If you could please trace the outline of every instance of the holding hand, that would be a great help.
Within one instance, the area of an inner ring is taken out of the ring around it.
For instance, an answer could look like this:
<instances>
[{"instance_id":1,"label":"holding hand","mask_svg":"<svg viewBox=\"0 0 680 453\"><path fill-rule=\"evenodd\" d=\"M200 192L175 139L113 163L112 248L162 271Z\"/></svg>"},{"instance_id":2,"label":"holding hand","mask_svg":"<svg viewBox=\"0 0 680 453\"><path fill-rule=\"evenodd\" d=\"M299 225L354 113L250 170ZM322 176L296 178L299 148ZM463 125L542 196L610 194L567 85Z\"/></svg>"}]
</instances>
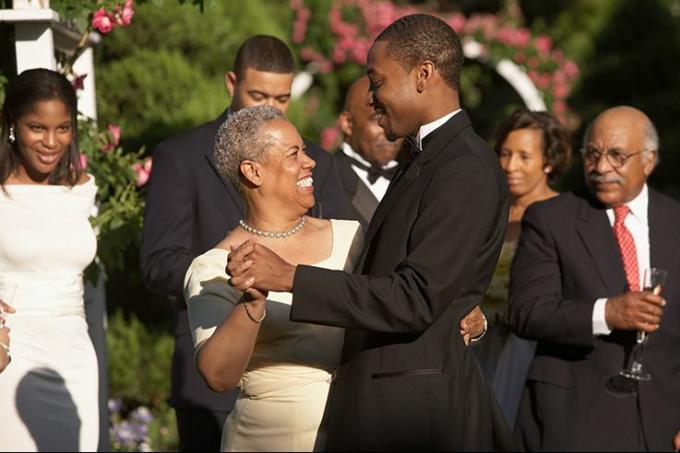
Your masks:
<instances>
[{"instance_id":1,"label":"holding hand","mask_svg":"<svg viewBox=\"0 0 680 453\"><path fill-rule=\"evenodd\" d=\"M475 306L460 322L460 333L466 345L467 345L472 341L478 341L483 337L487 329L487 322L485 316L479 306Z\"/></svg>"},{"instance_id":2,"label":"holding hand","mask_svg":"<svg viewBox=\"0 0 680 453\"><path fill-rule=\"evenodd\" d=\"M605 320L610 329L627 330L638 330L650 333L658 329L663 311L663 307L666 303L664 299L660 296L648 291L641 292L629 292L608 299L605 306Z\"/></svg>"},{"instance_id":3,"label":"holding hand","mask_svg":"<svg viewBox=\"0 0 680 453\"><path fill-rule=\"evenodd\" d=\"M11 361L10 350L10 336L9 338L10 329L5 326L5 313L14 313L15 309L4 302L5 301L0 300L0 372L2 372Z\"/></svg>"},{"instance_id":4,"label":"holding hand","mask_svg":"<svg viewBox=\"0 0 680 453\"><path fill-rule=\"evenodd\" d=\"M227 273L231 275L230 284L236 288L244 292L253 287L264 293L268 291L291 292L296 267L285 261L275 253L263 245L247 240L237 248L232 245L226 269Z\"/></svg>"}]
</instances>

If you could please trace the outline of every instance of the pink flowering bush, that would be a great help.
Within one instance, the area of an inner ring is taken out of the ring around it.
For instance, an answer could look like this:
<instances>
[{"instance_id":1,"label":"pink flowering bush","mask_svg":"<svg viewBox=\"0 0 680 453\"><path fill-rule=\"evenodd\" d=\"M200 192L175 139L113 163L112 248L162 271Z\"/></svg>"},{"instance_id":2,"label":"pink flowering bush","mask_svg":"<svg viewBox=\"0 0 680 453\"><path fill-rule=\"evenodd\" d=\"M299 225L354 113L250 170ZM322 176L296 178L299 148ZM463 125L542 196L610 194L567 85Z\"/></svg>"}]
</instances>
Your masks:
<instances>
[{"instance_id":1,"label":"pink flowering bush","mask_svg":"<svg viewBox=\"0 0 680 453\"><path fill-rule=\"evenodd\" d=\"M105 3L105 5L98 8L91 16L91 28L102 34L106 34L112 31L115 27L126 26L130 24L134 15L134 9L133 0L126 0L124 3L115 1L98 2L97 4L101 5Z\"/></svg>"},{"instance_id":2,"label":"pink flowering bush","mask_svg":"<svg viewBox=\"0 0 680 453\"><path fill-rule=\"evenodd\" d=\"M136 152L124 152L120 145L121 129L118 125L109 124L104 130L94 121L85 117L80 117L78 126L81 157L81 166L95 177L98 188L97 199L98 214L90 220L98 233L98 260L105 270L121 269L123 265L125 252L131 245L138 245L140 239L144 204L143 193L139 189L147 182L148 174L144 179L140 178L138 170L140 166L149 173L151 168L151 160L142 161L143 148ZM86 273L87 279L96 279L99 266L91 266Z\"/></svg>"},{"instance_id":3,"label":"pink flowering bush","mask_svg":"<svg viewBox=\"0 0 680 453\"><path fill-rule=\"evenodd\" d=\"M424 6L398 5L386 0L291 0L290 5L295 14L291 39L298 49L300 58L320 74L321 85L326 89L338 80L323 82L326 77L344 77L346 83L362 74L368 50L374 39L384 28L395 20L406 15L421 12L435 14L450 25L458 34L463 42L474 41L480 45L481 53L478 60L492 65L503 59L511 60L523 69L542 94L547 107L564 121L567 110L566 100L579 73L577 65L554 46L550 37L543 35L534 35L529 29L516 25L509 19L488 14L474 14L468 17L458 12L440 13ZM354 70L348 68L353 66L359 68Z\"/></svg>"}]
</instances>

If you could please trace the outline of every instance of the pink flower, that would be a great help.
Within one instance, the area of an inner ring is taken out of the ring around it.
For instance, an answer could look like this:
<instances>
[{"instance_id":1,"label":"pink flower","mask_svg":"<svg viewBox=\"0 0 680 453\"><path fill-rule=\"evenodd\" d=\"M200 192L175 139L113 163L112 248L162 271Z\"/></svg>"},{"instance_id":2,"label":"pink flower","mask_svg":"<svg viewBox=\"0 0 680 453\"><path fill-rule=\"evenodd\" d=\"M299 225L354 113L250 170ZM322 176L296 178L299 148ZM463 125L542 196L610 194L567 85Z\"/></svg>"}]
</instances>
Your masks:
<instances>
[{"instance_id":1,"label":"pink flower","mask_svg":"<svg viewBox=\"0 0 680 453\"><path fill-rule=\"evenodd\" d=\"M450 18L448 22L449 25L453 28L456 33L460 33L463 28L465 24L465 19L464 15L459 13L454 13Z\"/></svg>"},{"instance_id":2,"label":"pink flower","mask_svg":"<svg viewBox=\"0 0 680 453\"><path fill-rule=\"evenodd\" d=\"M571 60L567 60L565 61L563 69L568 78L573 78L579 75L579 69L577 65Z\"/></svg>"},{"instance_id":3,"label":"pink flower","mask_svg":"<svg viewBox=\"0 0 680 453\"><path fill-rule=\"evenodd\" d=\"M133 15L134 15L133 0L126 0L121 14L122 24L123 25L128 25L131 23Z\"/></svg>"},{"instance_id":4,"label":"pink flower","mask_svg":"<svg viewBox=\"0 0 680 453\"><path fill-rule=\"evenodd\" d=\"M330 150L337 146L339 141L340 134L337 126L326 127L321 133L320 136L320 144L325 150Z\"/></svg>"},{"instance_id":5,"label":"pink flower","mask_svg":"<svg viewBox=\"0 0 680 453\"><path fill-rule=\"evenodd\" d=\"M86 156L80 152L79 157L80 166L83 171L87 169L88 165L88 161Z\"/></svg>"},{"instance_id":6,"label":"pink flower","mask_svg":"<svg viewBox=\"0 0 680 453\"><path fill-rule=\"evenodd\" d=\"M74 77L74 78L71 82L71 84L76 91L81 90L84 88L84 80L87 76L87 74L81 74L83 75L78 75Z\"/></svg>"},{"instance_id":7,"label":"pink flower","mask_svg":"<svg viewBox=\"0 0 680 453\"><path fill-rule=\"evenodd\" d=\"M552 46L552 41L550 37L546 36L540 36L535 39L535 44L539 54L545 55L549 54Z\"/></svg>"},{"instance_id":8,"label":"pink flower","mask_svg":"<svg viewBox=\"0 0 680 453\"><path fill-rule=\"evenodd\" d=\"M133 165L133 170L137 177L136 183L137 187L143 187L148 181L152 168L152 158L147 158L144 163L138 162Z\"/></svg>"},{"instance_id":9,"label":"pink flower","mask_svg":"<svg viewBox=\"0 0 680 453\"><path fill-rule=\"evenodd\" d=\"M120 143L120 136L121 128L118 126L113 124L109 124L107 128L110 134L112 139L105 145L101 148L101 152L105 153L105 154L116 148Z\"/></svg>"},{"instance_id":10,"label":"pink flower","mask_svg":"<svg viewBox=\"0 0 680 453\"><path fill-rule=\"evenodd\" d=\"M109 33L113 28L114 24L111 19L111 18L104 8L101 8L94 13L91 24L93 28L99 31L100 33L105 34Z\"/></svg>"}]
</instances>

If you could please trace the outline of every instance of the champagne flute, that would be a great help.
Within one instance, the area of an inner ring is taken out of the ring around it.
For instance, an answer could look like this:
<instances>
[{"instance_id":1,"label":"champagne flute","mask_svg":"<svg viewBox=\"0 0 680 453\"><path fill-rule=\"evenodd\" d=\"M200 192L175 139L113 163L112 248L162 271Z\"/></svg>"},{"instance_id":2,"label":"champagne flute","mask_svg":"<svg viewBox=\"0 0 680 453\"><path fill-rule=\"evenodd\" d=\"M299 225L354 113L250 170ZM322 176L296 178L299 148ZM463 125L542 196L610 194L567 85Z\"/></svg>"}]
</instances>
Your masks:
<instances>
[{"instance_id":1,"label":"champagne flute","mask_svg":"<svg viewBox=\"0 0 680 453\"><path fill-rule=\"evenodd\" d=\"M643 331L637 331L637 344L635 345L631 354L631 363L629 367L620 372L621 376L638 381L648 381L652 379L651 375L647 372L643 370L642 361L644 346L647 340L647 334ZM658 268L647 268L644 273L643 286L643 291L648 291L656 295L660 295L666 280L667 274L666 270Z\"/></svg>"}]
</instances>

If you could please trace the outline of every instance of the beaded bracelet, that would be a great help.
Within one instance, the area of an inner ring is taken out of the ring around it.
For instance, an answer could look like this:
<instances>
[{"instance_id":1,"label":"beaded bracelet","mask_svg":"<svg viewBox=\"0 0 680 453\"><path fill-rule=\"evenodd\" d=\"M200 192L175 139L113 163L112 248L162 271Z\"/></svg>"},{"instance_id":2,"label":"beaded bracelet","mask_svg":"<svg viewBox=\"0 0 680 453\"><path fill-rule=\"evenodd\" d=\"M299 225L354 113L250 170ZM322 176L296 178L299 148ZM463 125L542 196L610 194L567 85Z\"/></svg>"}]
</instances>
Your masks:
<instances>
[{"instance_id":1,"label":"beaded bracelet","mask_svg":"<svg viewBox=\"0 0 680 453\"><path fill-rule=\"evenodd\" d=\"M253 317L249 310L248 305L249 302L244 299L246 298L242 298L241 301L244 307L246 314L250 320L258 324L262 323L266 316L266 306L263 310L263 313L261 318L259 320Z\"/></svg>"}]
</instances>

